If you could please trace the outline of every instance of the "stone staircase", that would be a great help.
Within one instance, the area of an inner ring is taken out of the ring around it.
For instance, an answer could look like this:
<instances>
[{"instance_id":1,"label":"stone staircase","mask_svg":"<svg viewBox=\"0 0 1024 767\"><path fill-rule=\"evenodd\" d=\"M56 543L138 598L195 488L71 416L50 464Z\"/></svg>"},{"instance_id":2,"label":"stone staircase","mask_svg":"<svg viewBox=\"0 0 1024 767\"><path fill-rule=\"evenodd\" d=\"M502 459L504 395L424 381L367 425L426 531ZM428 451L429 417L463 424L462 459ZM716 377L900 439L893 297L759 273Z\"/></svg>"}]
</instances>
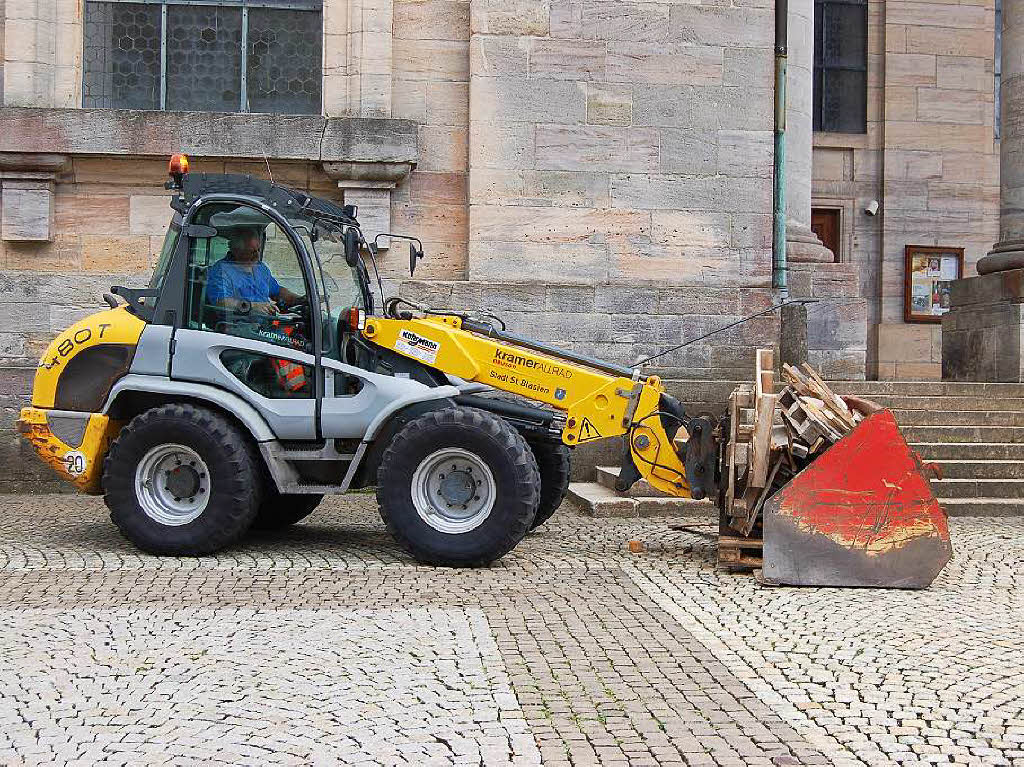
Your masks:
<instances>
[{"instance_id":1,"label":"stone staircase","mask_svg":"<svg viewBox=\"0 0 1024 767\"><path fill-rule=\"evenodd\" d=\"M907 440L925 461L939 465L943 478L931 481L936 496L950 516L999 516L1024 515L1024 384L864 381L828 382L836 392L864 397L892 410ZM665 498L641 480L625 495L613 490L618 467L598 466L593 481L570 484L570 496L588 512L598 516L662 516L716 513L711 502ZM685 381L677 384L685 395Z\"/></svg>"}]
</instances>

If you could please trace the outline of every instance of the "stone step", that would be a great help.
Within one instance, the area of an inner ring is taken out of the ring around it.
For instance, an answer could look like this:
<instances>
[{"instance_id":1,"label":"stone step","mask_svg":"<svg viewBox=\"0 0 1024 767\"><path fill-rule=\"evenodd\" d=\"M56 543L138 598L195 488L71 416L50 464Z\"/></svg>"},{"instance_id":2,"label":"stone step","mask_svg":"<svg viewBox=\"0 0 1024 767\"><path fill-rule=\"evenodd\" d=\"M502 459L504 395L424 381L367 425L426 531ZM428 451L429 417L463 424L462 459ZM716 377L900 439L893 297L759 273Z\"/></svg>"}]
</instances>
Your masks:
<instances>
[{"instance_id":1,"label":"stone step","mask_svg":"<svg viewBox=\"0 0 1024 767\"><path fill-rule=\"evenodd\" d=\"M936 497L947 499L969 498L974 499L1020 499L1024 503L1024 478L1008 479L947 478L940 480L935 479L931 480L931 488Z\"/></svg>"},{"instance_id":2,"label":"stone step","mask_svg":"<svg viewBox=\"0 0 1024 767\"><path fill-rule=\"evenodd\" d=\"M909 409L943 411L1001 411L1024 412L1024 399L1010 399L975 396L916 396L894 395L874 395L868 398L881 406L895 410Z\"/></svg>"},{"instance_id":3,"label":"stone step","mask_svg":"<svg viewBox=\"0 0 1024 767\"><path fill-rule=\"evenodd\" d=\"M1024 479L1024 461L1016 460L967 460L949 459L933 461L940 467L944 479Z\"/></svg>"},{"instance_id":4,"label":"stone step","mask_svg":"<svg viewBox=\"0 0 1024 767\"><path fill-rule=\"evenodd\" d=\"M911 446L925 461L946 460L1013 460L1024 461L1024 444L1016 443L923 442L910 442Z\"/></svg>"},{"instance_id":5,"label":"stone step","mask_svg":"<svg viewBox=\"0 0 1024 767\"><path fill-rule=\"evenodd\" d=\"M942 480L935 479L931 480L932 489L936 497L949 498L1024 498L1024 478L976 478L972 477L954 478L944 476ZM628 493L622 494L614 490L614 484L619 472L619 467L597 466L596 471L597 482L621 497L644 498L664 498L669 497L642 479L635 483ZM980 462L988 467L992 462ZM967 462L968 467L979 465ZM1011 461L1009 465L1018 464Z\"/></svg>"},{"instance_id":6,"label":"stone step","mask_svg":"<svg viewBox=\"0 0 1024 767\"><path fill-rule=\"evenodd\" d=\"M953 382L935 381L897 381L827 380L828 386L838 393L869 397L873 395L935 396L988 396L996 398L1024 398L1024 384L1018 383ZM688 399L716 403L740 385L750 385L752 381L752 377L742 380L686 379L665 379L664 383L668 391L674 395L685 394ZM780 375L776 375L777 383L784 380Z\"/></svg>"},{"instance_id":7,"label":"stone step","mask_svg":"<svg viewBox=\"0 0 1024 767\"><path fill-rule=\"evenodd\" d=\"M1024 443L1024 427L1006 426L982 426L942 425L940 426L902 426L901 431L908 442L957 443Z\"/></svg>"},{"instance_id":8,"label":"stone step","mask_svg":"<svg viewBox=\"0 0 1024 767\"><path fill-rule=\"evenodd\" d=\"M944 474L944 480L932 479L931 484L936 497L953 498L1024 498L1024 471L1020 478L1000 478L948 477ZM619 467L597 466L596 471L597 482L621 497L644 498L664 498L669 497L642 479L635 483L628 493L622 494L614 490L614 484L619 472ZM1001 462L956 462L956 464L971 467L992 466L1009 468L1019 464L1014 461L1002 463ZM938 462L946 472L949 462Z\"/></svg>"},{"instance_id":9,"label":"stone step","mask_svg":"<svg viewBox=\"0 0 1024 767\"><path fill-rule=\"evenodd\" d=\"M873 395L932 396L955 396L990 397L1003 399L1024 398L1024 384L1016 383L947 382L937 381L827 381L829 387L838 393L869 397Z\"/></svg>"},{"instance_id":10,"label":"stone step","mask_svg":"<svg viewBox=\"0 0 1024 767\"><path fill-rule=\"evenodd\" d=\"M938 498L937 500L949 516L953 517L994 516L1018 516L1024 514L1024 501L1013 499L983 498Z\"/></svg>"},{"instance_id":11,"label":"stone step","mask_svg":"<svg viewBox=\"0 0 1024 767\"><path fill-rule=\"evenodd\" d=\"M614 490L596 482L569 483L568 497L578 504L586 514L598 517L661 517L703 515L717 517L716 507L709 500L697 501L690 499L622 496Z\"/></svg>"},{"instance_id":12,"label":"stone step","mask_svg":"<svg viewBox=\"0 0 1024 767\"><path fill-rule=\"evenodd\" d=\"M895 409L893 413L901 427L918 426L951 426L955 425L972 426L1015 426L1024 427L1024 410L1018 411L955 410L951 411L920 409Z\"/></svg>"},{"instance_id":13,"label":"stone step","mask_svg":"<svg viewBox=\"0 0 1024 767\"><path fill-rule=\"evenodd\" d=\"M613 490L595 482L587 483L570 483L568 495L570 499L579 505L584 513L597 517L618 517L622 518L692 516L697 515L715 518L718 513L713 503L707 500L699 501L675 498L642 498L624 497ZM1024 514L1024 501L1015 499L987 498L941 498L937 499L949 516L1015 516Z\"/></svg>"},{"instance_id":14,"label":"stone step","mask_svg":"<svg viewBox=\"0 0 1024 767\"><path fill-rule=\"evenodd\" d=\"M641 497L662 498L671 497L650 485L645 479L640 479L625 493L619 495L637 498ZM614 491L614 484L620 472L620 467L614 466L597 466L595 471L597 482L603 486Z\"/></svg>"}]
</instances>

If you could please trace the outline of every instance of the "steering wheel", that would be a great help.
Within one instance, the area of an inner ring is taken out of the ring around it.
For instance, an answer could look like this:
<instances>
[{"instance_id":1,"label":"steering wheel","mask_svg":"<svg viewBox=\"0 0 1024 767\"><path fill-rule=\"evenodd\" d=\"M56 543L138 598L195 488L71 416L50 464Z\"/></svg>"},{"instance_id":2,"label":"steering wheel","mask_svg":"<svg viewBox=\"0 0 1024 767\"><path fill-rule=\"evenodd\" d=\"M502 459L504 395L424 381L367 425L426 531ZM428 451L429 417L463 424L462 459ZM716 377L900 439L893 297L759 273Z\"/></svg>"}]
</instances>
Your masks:
<instances>
[{"instance_id":1,"label":"steering wheel","mask_svg":"<svg viewBox=\"0 0 1024 767\"><path fill-rule=\"evenodd\" d=\"M275 302L279 311L277 317L288 322L303 321L308 322L310 318L310 309L309 304L304 295L300 300L290 304L286 304Z\"/></svg>"},{"instance_id":2,"label":"steering wheel","mask_svg":"<svg viewBox=\"0 0 1024 767\"><path fill-rule=\"evenodd\" d=\"M289 305L278 304L279 311L283 314L292 314L303 315L308 309L308 304L305 300Z\"/></svg>"}]
</instances>

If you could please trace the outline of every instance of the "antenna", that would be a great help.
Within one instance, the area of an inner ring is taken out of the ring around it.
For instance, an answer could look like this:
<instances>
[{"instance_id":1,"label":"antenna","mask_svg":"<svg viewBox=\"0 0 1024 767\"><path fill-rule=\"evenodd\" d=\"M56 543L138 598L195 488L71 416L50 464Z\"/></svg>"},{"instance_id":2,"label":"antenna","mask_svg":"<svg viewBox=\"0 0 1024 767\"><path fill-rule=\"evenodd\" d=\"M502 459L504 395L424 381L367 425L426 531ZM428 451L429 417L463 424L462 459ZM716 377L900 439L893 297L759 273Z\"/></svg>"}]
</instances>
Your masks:
<instances>
[{"instance_id":1,"label":"antenna","mask_svg":"<svg viewBox=\"0 0 1024 767\"><path fill-rule=\"evenodd\" d=\"M261 153L265 161L266 167L267 167L268 175L272 184L274 183L274 178L270 166L268 158L265 151L261 147Z\"/></svg>"}]
</instances>

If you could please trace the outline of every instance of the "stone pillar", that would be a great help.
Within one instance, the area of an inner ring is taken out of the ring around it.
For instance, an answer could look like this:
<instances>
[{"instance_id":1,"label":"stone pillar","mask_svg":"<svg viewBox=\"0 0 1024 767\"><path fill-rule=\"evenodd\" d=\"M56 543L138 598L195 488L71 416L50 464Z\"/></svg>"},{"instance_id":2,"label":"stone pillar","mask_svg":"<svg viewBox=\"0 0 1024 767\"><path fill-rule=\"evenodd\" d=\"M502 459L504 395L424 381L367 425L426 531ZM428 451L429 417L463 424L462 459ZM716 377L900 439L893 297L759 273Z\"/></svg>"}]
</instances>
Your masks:
<instances>
[{"instance_id":1,"label":"stone pillar","mask_svg":"<svg viewBox=\"0 0 1024 767\"><path fill-rule=\"evenodd\" d=\"M1001 101L1000 182L1000 225L999 240L988 255L978 261L977 270L982 275L1013 268L1024 268L1024 121L1022 117L1024 113L1024 0L1004 0L1002 14L1002 70L1000 94Z\"/></svg>"},{"instance_id":2,"label":"stone pillar","mask_svg":"<svg viewBox=\"0 0 1024 767\"><path fill-rule=\"evenodd\" d=\"M0 33L3 37L0 53L4 59L2 68L3 84L3 103L9 106L56 107L78 107L81 103L82 55L82 17L78 0L26 0L22 2L6 2L6 19L0 27ZM0 4L0 15L5 12Z\"/></svg>"},{"instance_id":3,"label":"stone pillar","mask_svg":"<svg viewBox=\"0 0 1024 767\"><path fill-rule=\"evenodd\" d=\"M813 73L814 37L813 0L789 0L788 35L789 52L788 57L786 132L786 218L787 259L794 262L833 262L835 257L810 228L811 218Z\"/></svg>"},{"instance_id":4,"label":"stone pillar","mask_svg":"<svg viewBox=\"0 0 1024 767\"><path fill-rule=\"evenodd\" d=\"M392 0L327 0L324 4L324 44L326 53L323 86L324 90L323 105L325 114L373 117L390 117L392 104L392 65L394 12Z\"/></svg>"},{"instance_id":5,"label":"stone pillar","mask_svg":"<svg viewBox=\"0 0 1024 767\"><path fill-rule=\"evenodd\" d=\"M414 166L414 162L324 162L321 166L326 174L335 181L342 192L344 204L358 205L357 217L364 235L368 241L373 241L377 234L391 231L391 194L395 187L405 179ZM380 249L388 249L389 243L385 237L379 243Z\"/></svg>"},{"instance_id":6,"label":"stone pillar","mask_svg":"<svg viewBox=\"0 0 1024 767\"><path fill-rule=\"evenodd\" d=\"M53 240L54 187L57 177L68 161L68 156L55 154L11 153L0 153L0 240L16 242L44 242Z\"/></svg>"},{"instance_id":7,"label":"stone pillar","mask_svg":"<svg viewBox=\"0 0 1024 767\"><path fill-rule=\"evenodd\" d=\"M961 381L1007 382L1024 383L1024 269L1011 269L955 281L952 286L950 310L942 317L942 380Z\"/></svg>"},{"instance_id":8,"label":"stone pillar","mask_svg":"<svg viewBox=\"0 0 1024 767\"><path fill-rule=\"evenodd\" d=\"M790 304L783 306L780 312L780 364L788 364L798 368L808 361L808 323L807 304L800 304Z\"/></svg>"},{"instance_id":9,"label":"stone pillar","mask_svg":"<svg viewBox=\"0 0 1024 767\"><path fill-rule=\"evenodd\" d=\"M1024 0L1004 0L1002 16L1002 65L1001 96L1002 112L1000 156L1000 241L977 264L978 276L955 281L952 286L950 309L942 318L942 377L946 381L1024 382Z\"/></svg>"}]
</instances>

